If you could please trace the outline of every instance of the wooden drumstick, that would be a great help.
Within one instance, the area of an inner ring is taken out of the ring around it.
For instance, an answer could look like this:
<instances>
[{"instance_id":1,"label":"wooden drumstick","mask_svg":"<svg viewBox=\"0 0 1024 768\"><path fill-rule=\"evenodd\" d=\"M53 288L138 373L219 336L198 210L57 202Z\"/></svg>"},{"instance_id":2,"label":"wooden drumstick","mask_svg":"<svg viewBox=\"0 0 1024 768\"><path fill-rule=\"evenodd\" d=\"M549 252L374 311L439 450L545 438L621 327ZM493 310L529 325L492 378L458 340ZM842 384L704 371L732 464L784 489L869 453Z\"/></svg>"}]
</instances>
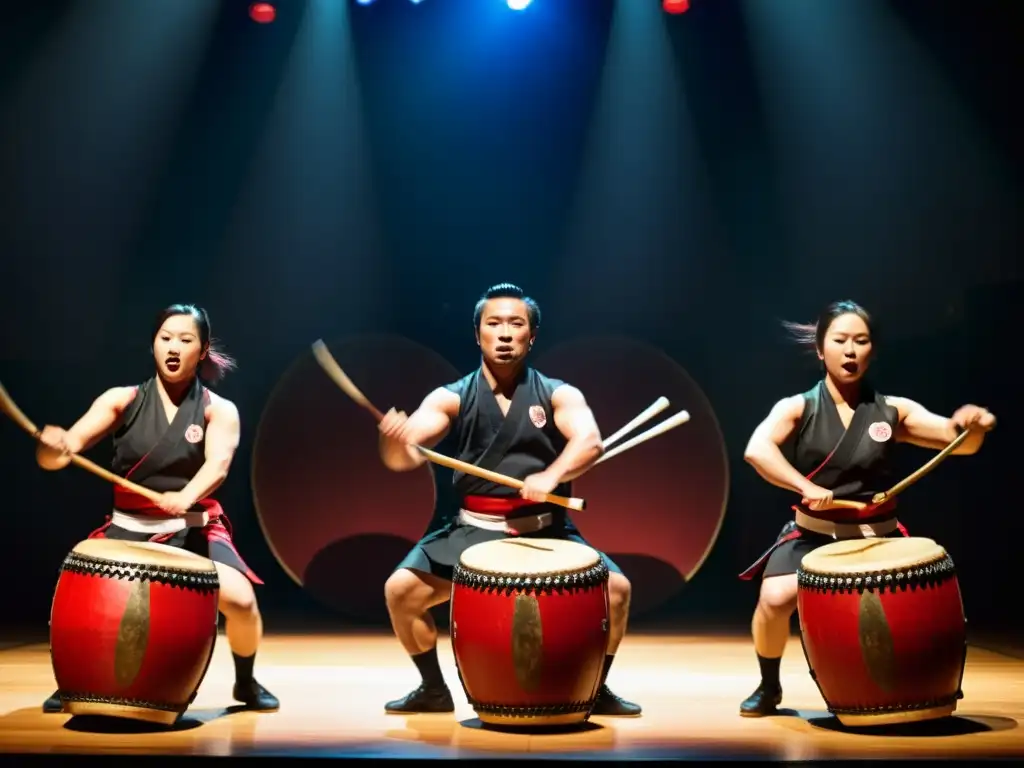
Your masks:
<instances>
[{"instance_id":1,"label":"wooden drumstick","mask_svg":"<svg viewBox=\"0 0 1024 768\"><path fill-rule=\"evenodd\" d=\"M511 487L519 489L523 488L525 484L523 481L469 464L433 451L420 446L415 446L423 455L433 462L447 467L454 470L459 471ZM545 501L552 503L577 511L585 510L586 506L585 500L581 498L560 496L553 494L546 494Z\"/></svg>"},{"instance_id":2,"label":"wooden drumstick","mask_svg":"<svg viewBox=\"0 0 1024 768\"><path fill-rule=\"evenodd\" d=\"M648 421L669 406L669 400L662 395L646 409L617 431L612 435L603 441L603 447L607 450L616 442L634 429Z\"/></svg>"},{"instance_id":3,"label":"wooden drumstick","mask_svg":"<svg viewBox=\"0 0 1024 768\"><path fill-rule=\"evenodd\" d=\"M69 456L71 462L88 471L102 478L155 502L160 502L162 494L136 484L101 467L89 460L72 452ZM10 396L4 387L0 383L0 409L20 427L38 441L41 433L34 423L23 413Z\"/></svg>"},{"instance_id":4,"label":"wooden drumstick","mask_svg":"<svg viewBox=\"0 0 1024 768\"><path fill-rule=\"evenodd\" d=\"M950 456L963 442L971 432L968 430L964 430L938 453L922 466L886 491L876 493L872 499L871 505L878 505L897 495L929 473L940 463ZM828 508L839 508L862 509L870 505L862 502L847 500L834 500Z\"/></svg>"},{"instance_id":5,"label":"wooden drumstick","mask_svg":"<svg viewBox=\"0 0 1024 768\"><path fill-rule=\"evenodd\" d=\"M313 345L313 353L317 361L330 378L355 402L368 410L379 423L383 419L383 415L355 385L333 357L322 340L317 340ZM518 489L525 487L523 481L452 458L420 446L414 446L421 454L434 463L499 484ZM581 512L587 507L583 498L571 498L553 494L547 494L545 501Z\"/></svg>"},{"instance_id":6,"label":"wooden drumstick","mask_svg":"<svg viewBox=\"0 0 1024 768\"><path fill-rule=\"evenodd\" d=\"M635 437L605 453L595 464L595 466L619 454L689 421L690 417L687 411L681 411Z\"/></svg>"},{"instance_id":7,"label":"wooden drumstick","mask_svg":"<svg viewBox=\"0 0 1024 768\"><path fill-rule=\"evenodd\" d=\"M899 482L887 491L877 494L873 499L873 503L878 503L898 494L933 470L936 466L950 456L964 441L970 435L970 430L964 430L937 454L916 471Z\"/></svg>"},{"instance_id":8,"label":"wooden drumstick","mask_svg":"<svg viewBox=\"0 0 1024 768\"><path fill-rule=\"evenodd\" d=\"M322 340L316 340L312 346L313 354L319 364L333 381L355 402L369 411L378 422L382 421L384 416L355 385L333 357Z\"/></svg>"},{"instance_id":9,"label":"wooden drumstick","mask_svg":"<svg viewBox=\"0 0 1024 768\"><path fill-rule=\"evenodd\" d=\"M869 503L852 500L834 500L826 507L821 508L817 511L826 511L832 509L845 509L862 510L869 506Z\"/></svg>"}]
</instances>

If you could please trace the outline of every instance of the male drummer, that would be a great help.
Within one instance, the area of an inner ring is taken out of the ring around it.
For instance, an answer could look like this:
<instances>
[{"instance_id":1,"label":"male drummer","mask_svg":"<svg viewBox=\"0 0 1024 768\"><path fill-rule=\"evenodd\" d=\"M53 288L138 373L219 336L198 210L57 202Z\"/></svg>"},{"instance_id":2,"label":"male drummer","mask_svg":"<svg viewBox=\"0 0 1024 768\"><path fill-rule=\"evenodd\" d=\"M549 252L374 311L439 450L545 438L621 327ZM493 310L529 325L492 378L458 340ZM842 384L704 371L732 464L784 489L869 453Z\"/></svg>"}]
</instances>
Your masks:
<instances>
[{"instance_id":1,"label":"male drummer","mask_svg":"<svg viewBox=\"0 0 1024 768\"><path fill-rule=\"evenodd\" d=\"M394 631L421 674L422 683L404 698L385 704L387 713L438 713L455 711L452 696L443 678L436 651L437 630L428 609L449 600L453 570L463 551L476 544L514 536L566 539L586 544L563 507L544 502L547 494L571 495L571 480L587 471L603 455L602 439L591 410L578 388L545 376L525 364L541 320L540 306L517 286L505 283L489 288L476 305L474 316L475 338L483 356L480 367L459 380L430 392L412 415L391 409L380 423L379 453L385 465L396 472L417 469L426 460L414 446L433 447L451 431L458 445L457 459L525 482L521 491L462 473L454 474L454 486L461 499L459 514L439 530L421 539L385 583L385 596ZM626 629L631 586L617 565L602 553L610 572L610 641L593 715L638 716L642 708L613 694L604 682Z\"/></svg>"}]
</instances>

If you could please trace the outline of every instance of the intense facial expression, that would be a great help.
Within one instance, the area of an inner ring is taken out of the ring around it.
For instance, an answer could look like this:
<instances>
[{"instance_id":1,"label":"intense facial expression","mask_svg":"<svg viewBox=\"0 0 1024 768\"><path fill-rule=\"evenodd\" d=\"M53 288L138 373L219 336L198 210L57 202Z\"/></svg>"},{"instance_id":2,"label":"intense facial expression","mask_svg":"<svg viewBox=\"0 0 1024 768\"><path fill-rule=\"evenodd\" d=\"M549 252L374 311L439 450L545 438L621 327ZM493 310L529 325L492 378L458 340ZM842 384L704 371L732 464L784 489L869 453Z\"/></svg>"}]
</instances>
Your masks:
<instances>
[{"instance_id":1,"label":"intense facial expression","mask_svg":"<svg viewBox=\"0 0 1024 768\"><path fill-rule=\"evenodd\" d=\"M495 298L487 301L482 312L479 326L477 330L478 342L485 360L488 364L494 366L513 365L525 358L533 341L533 332L530 326L527 303L518 298Z\"/></svg>"},{"instance_id":2,"label":"intense facial expression","mask_svg":"<svg viewBox=\"0 0 1024 768\"><path fill-rule=\"evenodd\" d=\"M188 315L174 315L164 321L153 342L153 351L159 375L167 382L172 383L186 381L195 375L199 364L206 353L201 341L198 328L194 319Z\"/></svg>"},{"instance_id":3,"label":"intense facial expression","mask_svg":"<svg viewBox=\"0 0 1024 768\"><path fill-rule=\"evenodd\" d=\"M859 380L865 375L871 360L873 348L870 330L866 322L858 314L848 313L835 318L826 331L818 355L823 362L829 376L839 384L853 383Z\"/></svg>"}]
</instances>

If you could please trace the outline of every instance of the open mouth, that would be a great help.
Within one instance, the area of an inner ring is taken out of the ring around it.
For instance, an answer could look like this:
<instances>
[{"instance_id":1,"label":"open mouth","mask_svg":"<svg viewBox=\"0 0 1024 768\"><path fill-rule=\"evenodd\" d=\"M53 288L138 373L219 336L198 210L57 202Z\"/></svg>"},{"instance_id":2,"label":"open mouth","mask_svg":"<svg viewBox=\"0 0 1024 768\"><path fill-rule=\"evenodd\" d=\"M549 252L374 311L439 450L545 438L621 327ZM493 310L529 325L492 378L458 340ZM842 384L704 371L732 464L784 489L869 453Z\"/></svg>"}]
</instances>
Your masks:
<instances>
[{"instance_id":1,"label":"open mouth","mask_svg":"<svg viewBox=\"0 0 1024 768\"><path fill-rule=\"evenodd\" d=\"M843 370L851 374L856 374L859 369L859 365L855 362L847 362L842 365Z\"/></svg>"},{"instance_id":2,"label":"open mouth","mask_svg":"<svg viewBox=\"0 0 1024 768\"><path fill-rule=\"evenodd\" d=\"M174 358L166 360L165 364L168 370L172 372L176 372L180 369L181 365L179 360Z\"/></svg>"}]
</instances>

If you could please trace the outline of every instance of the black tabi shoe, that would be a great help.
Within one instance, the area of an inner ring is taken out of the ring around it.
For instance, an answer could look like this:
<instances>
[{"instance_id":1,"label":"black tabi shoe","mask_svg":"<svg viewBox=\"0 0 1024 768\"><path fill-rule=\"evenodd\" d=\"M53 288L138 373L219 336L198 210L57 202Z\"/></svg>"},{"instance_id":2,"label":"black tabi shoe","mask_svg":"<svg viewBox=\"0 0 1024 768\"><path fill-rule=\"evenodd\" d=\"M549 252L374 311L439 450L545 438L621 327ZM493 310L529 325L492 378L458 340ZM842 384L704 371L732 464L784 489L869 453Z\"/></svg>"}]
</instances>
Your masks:
<instances>
[{"instance_id":1,"label":"black tabi shoe","mask_svg":"<svg viewBox=\"0 0 1024 768\"><path fill-rule=\"evenodd\" d=\"M233 690L233 698L245 705L246 709L256 711L270 712L279 710L279 700L255 680L244 683L235 683Z\"/></svg>"},{"instance_id":2,"label":"black tabi shoe","mask_svg":"<svg viewBox=\"0 0 1024 768\"><path fill-rule=\"evenodd\" d=\"M638 716L642 713L642 709L639 705L625 700L613 693L606 685L602 685L598 693L591 715L606 716Z\"/></svg>"},{"instance_id":3,"label":"black tabi shoe","mask_svg":"<svg viewBox=\"0 0 1024 768\"><path fill-rule=\"evenodd\" d=\"M55 691L49 698L45 700L42 706L43 712L50 714L61 713L63 709L61 700L59 696L59 691Z\"/></svg>"},{"instance_id":4,"label":"black tabi shoe","mask_svg":"<svg viewBox=\"0 0 1024 768\"><path fill-rule=\"evenodd\" d=\"M431 687L422 684L405 697L387 703L384 708L387 713L403 714L422 713L454 713L454 703L450 691L447 686Z\"/></svg>"},{"instance_id":5,"label":"black tabi shoe","mask_svg":"<svg viewBox=\"0 0 1024 768\"><path fill-rule=\"evenodd\" d=\"M740 715L744 717L762 717L776 714L778 707L782 700L782 692L781 688L770 687L766 688L763 683L740 705Z\"/></svg>"}]
</instances>

